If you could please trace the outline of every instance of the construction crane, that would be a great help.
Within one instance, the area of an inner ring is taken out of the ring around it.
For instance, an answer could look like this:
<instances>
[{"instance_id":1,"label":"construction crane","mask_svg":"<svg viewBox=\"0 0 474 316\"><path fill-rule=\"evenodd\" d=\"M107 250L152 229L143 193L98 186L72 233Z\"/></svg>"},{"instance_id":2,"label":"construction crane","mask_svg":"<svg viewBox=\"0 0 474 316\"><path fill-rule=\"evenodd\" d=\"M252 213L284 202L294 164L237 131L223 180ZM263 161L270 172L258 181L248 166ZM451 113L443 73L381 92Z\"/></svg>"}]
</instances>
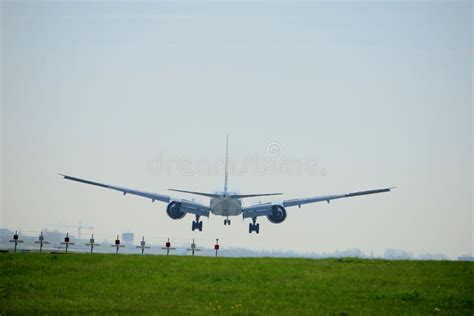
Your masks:
<instances>
[{"instance_id":1,"label":"construction crane","mask_svg":"<svg viewBox=\"0 0 474 316\"><path fill-rule=\"evenodd\" d=\"M51 225L47 225L50 227L69 228L73 228L77 229L77 238L80 239L81 239L81 231L82 229L86 229L90 230L94 229L94 227L81 224L81 221L79 221L78 225L59 225L55 224Z\"/></svg>"}]
</instances>

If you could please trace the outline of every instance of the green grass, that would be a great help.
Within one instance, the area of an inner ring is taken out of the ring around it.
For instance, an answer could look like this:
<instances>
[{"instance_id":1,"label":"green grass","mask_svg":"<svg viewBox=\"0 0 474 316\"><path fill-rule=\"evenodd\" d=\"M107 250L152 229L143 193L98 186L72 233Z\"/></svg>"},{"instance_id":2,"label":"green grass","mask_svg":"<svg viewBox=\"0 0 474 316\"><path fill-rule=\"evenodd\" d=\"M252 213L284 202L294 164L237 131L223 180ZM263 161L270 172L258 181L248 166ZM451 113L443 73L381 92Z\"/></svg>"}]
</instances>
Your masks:
<instances>
[{"instance_id":1,"label":"green grass","mask_svg":"<svg viewBox=\"0 0 474 316\"><path fill-rule=\"evenodd\" d=\"M350 259L327 259L323 260L270 258L230 258L163 256L149 256L90 254L55 255L34 253L26 254L11 254L0 254L0 315L37 312L56 313L77 312L116 313L205 314L214 313L237 314L346 314L422 314L431 313L472 315L474 311L474 264L467 262L429 261L397 261Z\"/></svg>"}]
</instances>

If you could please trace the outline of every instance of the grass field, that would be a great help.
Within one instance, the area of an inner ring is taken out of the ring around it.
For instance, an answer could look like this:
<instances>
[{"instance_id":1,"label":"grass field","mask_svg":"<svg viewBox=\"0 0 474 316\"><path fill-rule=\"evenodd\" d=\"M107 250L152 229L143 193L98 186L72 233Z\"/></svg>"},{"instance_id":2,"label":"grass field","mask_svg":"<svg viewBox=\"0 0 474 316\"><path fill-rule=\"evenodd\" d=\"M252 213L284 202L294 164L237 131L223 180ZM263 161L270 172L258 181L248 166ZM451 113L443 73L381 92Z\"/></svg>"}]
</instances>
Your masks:
<instances>
[{"instance_id":1,"label":"grass field","mask_svg":"<svg viewBox=\"0 0 474 316\"><path fill-rule=\"evenodd\" d=\"M28 254L0 254L0 315L37 312L60 313L70 312L181 314L185 313L260 314L370 314L431 313L472 315L474 311L474 264L466 262L432 261L397 261L350 259L327 259L323 260L270 258L229 258L166 256L137 256L133 255L77 254L59 255L32 253Z\"/></svg>"}]
</instances>

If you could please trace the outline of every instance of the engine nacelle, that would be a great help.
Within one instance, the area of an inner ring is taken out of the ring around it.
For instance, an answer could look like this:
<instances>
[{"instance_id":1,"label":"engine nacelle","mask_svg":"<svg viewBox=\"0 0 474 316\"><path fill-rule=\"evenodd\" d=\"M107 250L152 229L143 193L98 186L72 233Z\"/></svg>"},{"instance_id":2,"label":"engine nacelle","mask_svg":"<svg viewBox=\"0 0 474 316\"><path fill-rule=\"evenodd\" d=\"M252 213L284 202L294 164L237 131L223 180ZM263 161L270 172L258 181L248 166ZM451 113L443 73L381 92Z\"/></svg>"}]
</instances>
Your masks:
<instances>
[{"instance_id":1,"label":"engine nacelle","mask_svg":"<svg viewBox=\"0 0 474 316\"><path fill-rule=\"evenodd\" d=\"M176 220L178 219L182 219L186 214L185 212L181 211L181 203L173 201L174 202L169 203L167 207L166 211L169 217Z\"/></svg>"},{"instance_id":2,"label":"engine nacelle","mask_svg":"<svg viewBox=\"0 0 474 316\"><path fill-rule=\"evenodd\" d=\"M281 223L285 220L287 215L286 211L284 207L280 205L273 205L272 208L272 214L267 216L267 219L271 222L276 224Z\"/></svg>"}]
</instances>

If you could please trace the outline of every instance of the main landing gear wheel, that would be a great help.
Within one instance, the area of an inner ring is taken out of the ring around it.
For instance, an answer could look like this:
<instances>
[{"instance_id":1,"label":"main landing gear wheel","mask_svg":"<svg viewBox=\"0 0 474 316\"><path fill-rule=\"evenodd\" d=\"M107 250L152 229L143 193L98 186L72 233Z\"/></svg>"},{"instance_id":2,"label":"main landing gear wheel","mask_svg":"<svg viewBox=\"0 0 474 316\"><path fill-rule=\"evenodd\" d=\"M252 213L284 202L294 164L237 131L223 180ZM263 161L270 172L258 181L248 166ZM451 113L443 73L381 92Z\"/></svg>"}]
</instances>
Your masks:
<instances>
[{"instance_id":1,"label":"main landing gear wheel","mask_svg":"<svg viewBox=\"0 0 474 316\"><path fill-rule=\"evenodd\" d=\"M192 224L192 231L195 231L193 230L198 229L200 231L202 231L203 223L202 221L196 222L198 221L193 221Z\"/></svg>"},{"instance_id":2,"label":"main landing gear wheel","mask_svg":"<svg viewBox=\"0 0 474 316\"><path fill-rule=\"evenodd\" d=\"M200 216L196 215L196 220L192 222L192 231L195 231L193 230L198 229L200 231L202 231L203 223L202 221L199 221L199 217Z\"/></svg>"},{"instance_id":3,"label":"main landing gear wheel","mask_svg":"<svg viewBox=\"0 0 474 316\"><path fill-rule=\"evenodd\" d=\"M259 224L255 224L249 223L249 233L251 233L255 231L258 235L259 233Z\"/></svg>"},{"instance_id":4,"label":"main landing gear wheel","mask_svg":"<svg viewBox=\"0 0 474 316\"><path fill-rule=\"evenodd\" d=\"M249 223L249 233L251 233L255 231L258 235L259 233L259 224L256 223L256 218L252 218L253 222L251 223Z\"/></svg>"}]
</instances>

